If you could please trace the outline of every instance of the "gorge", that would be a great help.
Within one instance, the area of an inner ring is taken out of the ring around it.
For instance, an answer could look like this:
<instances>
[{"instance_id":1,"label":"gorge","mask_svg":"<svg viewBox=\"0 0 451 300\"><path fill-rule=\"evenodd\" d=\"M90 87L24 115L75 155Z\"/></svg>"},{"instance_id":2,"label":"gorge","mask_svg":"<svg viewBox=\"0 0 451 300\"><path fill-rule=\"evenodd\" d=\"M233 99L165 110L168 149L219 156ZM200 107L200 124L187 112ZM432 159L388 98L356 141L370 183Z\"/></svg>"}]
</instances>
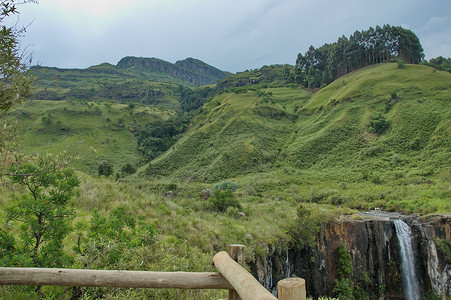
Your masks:
<instances>
[{"instance_id":1,"label":"gorge","mask_svg":"<svg viewBox=\"0 0 451 300\"><path fill-rule=\"evenodd\" d=\"M265 287L276 293L278 280L288 277L301 277L306 279L307 294L315 298L325 295L334 295L334 286L337 275L337 248L341 243L345 246L351 257L353 268L352 280L355 294L359 295L359 299L421 299L425 293L433 293L437 295L449 295L451 291L451 266L448 258L437 249L436 243L441 239L451 239L451 216L437 215L427 217L409 216L401 216L396 214L376 215L366 216L360 220L352 220L338 221L325 224L317 235L315 245L304 247L300 250L288 249L282 249L276 245L267 246L266 257L257 257L251 268L254 274ZM410 261L415 260L411 267L411 273L418 275L417 291L412 291L412 281L406 283L403 279L404 267L401 259L408 256ZM411 230L411 241L412 251L407 256L401 242L409 238L409 230Z\"/></svg>"}]
</instances>

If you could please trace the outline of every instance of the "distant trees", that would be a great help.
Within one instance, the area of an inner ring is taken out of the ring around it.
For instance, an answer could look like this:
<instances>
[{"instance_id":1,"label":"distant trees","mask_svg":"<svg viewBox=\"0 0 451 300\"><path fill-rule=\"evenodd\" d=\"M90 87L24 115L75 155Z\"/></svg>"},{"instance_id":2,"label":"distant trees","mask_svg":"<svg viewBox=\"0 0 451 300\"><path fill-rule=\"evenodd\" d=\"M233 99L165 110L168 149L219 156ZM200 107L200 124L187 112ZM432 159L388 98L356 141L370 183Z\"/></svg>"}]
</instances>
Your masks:
<instances>
[{"instance_id":1,"label":"distant trees","mask_svg":"<svg viewBox=\"0 0 451 300\"><path fill-rule=\"evenodd\" d=\"M160 120L146 125L145 128L135 133L137 138L138 148L147 161L149 161L166 151L178 140L180 134L184 132L188 126L190 119L188 115L182 113L175 115L167 120Z\"/></svg>"},{"instance_id":2,"label":"distant trees","mask_svg":"<svg viewBox=\"0 0 451 300\"><path fill-rule=\"evenodd\" d=\"M451 72L451 58L447 58L440 56L439 57L428 60L430 61L424 64L435 68L436 69L444 71Z\"/></svg>"},{"instance_id":3,"label":"distant trees","mask_svg":"<svg viewBox=\"0 0 451 300\"><path fill-rule=\"evenodd\" d=\"M335 43L329 44L325 44L319 48L310 46L309 50L303 55L299 52L296 62L296 81L310 88L317 88L330 83L340 76L366 66L374 64L392 61L394 59L398 59L408 63L418 63L422 61L424 57L423 50L418 38L412 31L399 27L393 27L389 25L384 25L383 27L377 26L375 29L371 27L365 31L357 31L348 38L344 36L340 37Z\"/></svg>"}]
</instances>

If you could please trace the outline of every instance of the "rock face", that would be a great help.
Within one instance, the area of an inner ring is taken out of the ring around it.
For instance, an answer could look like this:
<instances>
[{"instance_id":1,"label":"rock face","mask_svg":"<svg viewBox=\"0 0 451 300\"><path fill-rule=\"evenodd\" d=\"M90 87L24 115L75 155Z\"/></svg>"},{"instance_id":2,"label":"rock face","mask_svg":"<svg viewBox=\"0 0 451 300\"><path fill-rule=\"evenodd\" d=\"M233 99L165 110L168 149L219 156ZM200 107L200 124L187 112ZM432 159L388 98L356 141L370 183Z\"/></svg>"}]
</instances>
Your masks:
<instances>
[{"instance_id":1,"label":"rock face","mask_svg":"<svg viewBox=\"0 0 451 300\"><path fill-rule=\"evenodd\" d=\"M180 61L178 61L174 64L160 59L154 58L132 57L124 57L118 62L117 67L121 69L136 68L145 72L157 72L164 73L171 76L191 83L195 85L206 85L214 83L226 77L229 74L196 59L190 58Z\"/></svg>"},{"instance_id":2,"label":"rock face","mask_svg":"<svg viewBox=\"0 0 451 300\"><path fill-rule=\"evenodd\" d=\"M333 289L336 276L336 262L338 246L343 243L351 256L354 271L352 277L353 285L360 291L362 298L366 295L371 299L405 299L404 292L404 285L401 273L401 261L397 234L393 221L389 219L371 219L355 221L344 221L325 224L319 233L314 247L306 247L300 250L287 249L283 250L277 247L268 247L265 258L259 257L250 265L254 274L265 287L276 293L278 281L286 277L297 276L306 279L307 294L316 298L322 295L334 295ZM434 216L426 218L410 217L403 220L411 227L412 235L412 244L415 256L415 267L418 275L421 295L427 291L432 291L437 294L451 294L451 265L445 261L443 254L438 251L435 244L435 238L451 239L451 216Z\"/></svg>"}]
</instances>

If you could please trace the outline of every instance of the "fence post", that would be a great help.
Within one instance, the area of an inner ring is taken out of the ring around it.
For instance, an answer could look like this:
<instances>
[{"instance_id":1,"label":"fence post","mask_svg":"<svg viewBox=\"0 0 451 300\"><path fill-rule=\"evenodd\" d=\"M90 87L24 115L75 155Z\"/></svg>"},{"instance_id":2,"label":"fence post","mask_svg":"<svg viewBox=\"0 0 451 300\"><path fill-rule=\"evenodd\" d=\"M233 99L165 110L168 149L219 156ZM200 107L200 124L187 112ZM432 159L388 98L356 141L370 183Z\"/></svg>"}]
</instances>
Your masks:
<instances>
[{"instance_id":1,"label":"fence post","mask_svg":"<svg viewBox=\"0 0 451 300\"><path fill-rule=\"evenodd\" d=\"M234 260L240 265L244 267L245 267L245 250L246 246L245 245L237 244L231 244L230 247L229 253L230 257ZM235 290L229 290L228 296L228 300L241 300L241 298Z\"/></svg>"},{"instance_id":2,"label":"fence post","mask_svg":"<svg viewBox=\"0 0 451 300\"><path fill-rule=\"evenodd\" d=\"M285 278L287 279L280 280L278 283L278 299L281 300L305 300L306 298L305 280L301 278Z\"/></svg>"}]
</instances>

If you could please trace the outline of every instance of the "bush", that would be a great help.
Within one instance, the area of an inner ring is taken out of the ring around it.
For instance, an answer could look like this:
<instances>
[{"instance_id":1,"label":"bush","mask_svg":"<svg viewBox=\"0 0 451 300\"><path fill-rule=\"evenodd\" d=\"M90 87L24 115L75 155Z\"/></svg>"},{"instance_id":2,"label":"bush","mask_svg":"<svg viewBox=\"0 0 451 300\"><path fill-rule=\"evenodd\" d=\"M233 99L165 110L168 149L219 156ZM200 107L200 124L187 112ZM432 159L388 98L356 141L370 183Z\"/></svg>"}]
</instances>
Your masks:
<instances>
[{"instance_id":1,"label":"bush","mask_svg":"<svg viewBox=\"0 0 451 300\"><path fill-rule=\"evenodd\" d=\"M103 176L102 175L107 177L113 174L114 171L113 166L111 163L111 162L103 160L98 163L98 175L101 176Z\"/></svg>"},{"instance_id":2,"label":"bush","mask_svg":"<svg viewBox=\"0 0 451 300\"><path fill-rule=\"evenodd\" d=\"M288 229L288 233L291 237L291 242L295 248L300 249L306 245L314 245L317 232L319 231L319 225L320 221L313 216L312 215L312 211L306 205L300 204L297 210L297 217L295 221L290 225Z\"/></svg>"},{"instance_id":3,"label":"bush","mask_svg":"<svg viewBox=\"0 0 451 300\"><path fill-rule=\"evenodd\" d=\"M238 189L238 185L236 182L228 181L224 181L217 184L212 188L212 192L215 192L215 190L220 189L224 191L229 191L227 190L234 192Z\"/></svg>"},{"instance_id":4,"label":"bush","mask_svg":"<svg viewBox=\"0 0 451 300\"><path fill-rule=\"evenodd\" d=\"M380 135L387 130L390 125L390 122L385 119L384 115L381 114L381 113L375 114L377 115L372 116L370 121L368 131L372 133L374 133Z\"/></svg>"},{"instance_id":5,"label":"bush","mask_svg":"<svg viewBox=\"0 0 451 300\"><path fill-rule=\"evenodd\" d=\"M213 204L215 210L222 211L220 212L225 212L230 207L241 209L241 206L234 194L231 190L228 190L216 189L208 200L209 202Z\"/></svg>"},{"instance_id":6,"label":"bush","mask_svg":"<svg viewBox=\"0 0 451 300\"><path fill-rule=\"evenodd\" d=\"M127 164L123 166L121 170L123 174L133 174L135 173L137 169L129 163L127 163Z\"/></svg>"}]
</instances>

